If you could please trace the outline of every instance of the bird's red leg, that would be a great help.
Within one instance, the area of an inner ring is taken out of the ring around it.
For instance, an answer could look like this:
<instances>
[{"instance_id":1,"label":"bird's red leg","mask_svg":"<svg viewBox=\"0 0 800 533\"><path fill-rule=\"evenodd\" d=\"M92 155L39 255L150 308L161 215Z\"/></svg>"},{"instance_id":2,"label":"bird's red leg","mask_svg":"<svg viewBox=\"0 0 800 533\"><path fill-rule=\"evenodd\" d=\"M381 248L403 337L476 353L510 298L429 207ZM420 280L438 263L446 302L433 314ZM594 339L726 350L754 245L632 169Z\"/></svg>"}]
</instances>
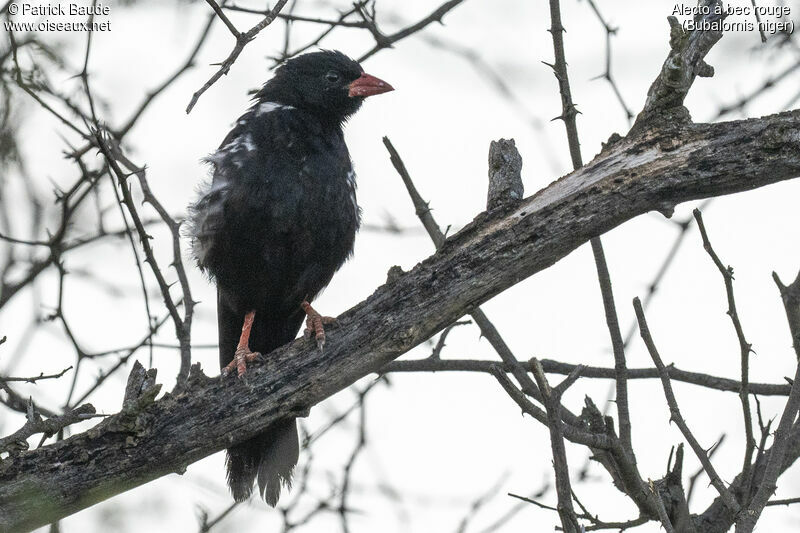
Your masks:
<instances>
[{"instance_id":1,"label":"bird's red leg","mask_svg":"<svg viewBox=\"0 0 800 533\"><path fill-rule=\"evenodd\" d=\"M301 305L301 307L307 315L306 324L306 328L304 332L304 336L309 339L314 336L318 347L321 351L324 346L326 337L324 327L326 325L333 325L337 324L336 318L321 315L311 306L309 302L304 300Z\"/></svg>"},{"instance_id":2,"label":"bird's red leg","mask_svg":"<svg viewBox=\"0 0 800 533\"><path fill-rule=\"evenodd\" d=\"M237 370L238 377L242 377L246 372L246 366L248 362L251 362L261 355L257 352L252 352L249 348L249 338L255 314L255 311L251 311L245 315L242 329L241 336L232 361L222 370L222 375L228 375L235 367Z\"/></svg>"}]
</instances>

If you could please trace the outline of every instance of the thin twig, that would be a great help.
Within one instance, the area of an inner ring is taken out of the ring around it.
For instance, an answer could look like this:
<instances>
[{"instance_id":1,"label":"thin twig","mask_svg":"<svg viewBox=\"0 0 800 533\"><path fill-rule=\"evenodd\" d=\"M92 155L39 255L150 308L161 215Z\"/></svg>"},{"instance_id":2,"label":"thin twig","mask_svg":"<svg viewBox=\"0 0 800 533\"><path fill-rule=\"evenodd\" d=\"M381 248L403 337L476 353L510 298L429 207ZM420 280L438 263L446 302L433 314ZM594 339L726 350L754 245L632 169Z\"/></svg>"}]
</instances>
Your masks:
<instances>
[{"instance_id":1,"label":"thin twig","mask_svg":"<svg viewBox=\"0 0 800 533\"><path fill-rule=\"evenodd\" d=\"M689 479L689 483L685 498L687 506L690 504L697 481L702 474L705 473L705 469L701 466ZM722 434L720 437L708 451L708 456L711 460L719 448L726 438L726 434Z\"/></svg>"},{"instance_id":2,"label":"thin twig","mask_svg":"<svg viewBox=\"0 0 800 533\"><path fill-rule=\"evenodd\" d=\"M711 244L699 209L694 209L693 214L698 226L704 248L723 277L726 292L728 307L727 313L733 324L740 348L741 381L742 387L739 394L745 426L745 448L743 460L742 474L743 478L742 489L743 504L746 505L749 500L752 477L752 459L756 444L753 434L753 424L750 406L749 389L749 356L752 351L752 345L746 340L736 306L733 285L733 270L731 266L725 267L713 249Z\"/></svg>"},{"instance_id":3,"label":"thin twig","mask_svg":"<svg viewBox=\"0 0 800 533\"><path fill-rule=\"evenodd\" d=\"M361 63L381 50L392 46L399 41L414 34L430 25L431 23L436 22L442 23L442 19L446 14L465 0L449 0L441 5L427 16L421 19L417 22L392 34L387 36L380 33L372 18L364 17L364 21L372 24L368 27L372 32L376 40L376 45L370 50L357 59ZM359 9L359 13L363 13L363 9Z\"/></svg>"},{"instance_id":4,"label":"thin twig","mask_svg":"<svg viewBox=\"0 0 800 533\"><path fill-rule=\"evenodd\" d=\"M235 37L233 38L240 39L241 33L229 19L220 6L213 0L206 0L216 14L223 22L227 27L231 33ZM267 15L270 13L266 13Z\"/></svg>"},{"instance_id":5,"label":"thin twig","mask_svg":"<svg viewBox=\"0 0 800 533\"><path fill-rule=\"evenodd\" d=\"M800 497L796 498L772 500L767 503L766 506L791 505L791 504L800 503Z\"/></svg>"},{"instance_id":6,"label":"thin twig","mask_svg":"<svg viewBox=\"0 0 800 533\"><path fill-rule=\"evenodd\" d=\"M499 365L497 361L469 359L445 359L433 360L429 357L422 359L401 360L392 362L381 369L381 373L417 372L491 372L491 367ZM741 381L679 369L670 364L666 367L668 374L672 380L691 384L718 391L739 393L741 389ZM766 396L788 396L792 387L785 383L749 383L750 393ZM578 365L542 358L541 363L546 373L569 375ZM603 367L585 366L581 378L616 379L616 369ZM651 379L661 377L657 368L628 368L628 379ZM513 366L504 364L499 366L504 372L512 372ZM527 372L531 367L529 362L521 361L519 363Z\"/></svg>"},{"instance_id":7,"label":"thin twig","mask_svg":"<svg viewBox=\"0 0 800 533\"><path fill-rule=\"evenodd\" d=\"M563 424L560 417L561 407L561 396L566 388L576 379L583 367L577 367L575 372L565 379L561 386L551 388L539 361L533 358L532 363L534 377L543 397L548 419L548 425L550 437L558 503L557 507L562 526L566 533L578 533L582 530L572 504L572 491L562 429Z\"/></svg>"},{"instance_id":8,"label":"thin twig","mask_svg":"<svg viewBox=\"0 0 800 533\"><path fill-rule=\"evenodd\" d=\"M598 20L603 27L606 33L605 68L604 72L597 78L604 78L609 84L625 114L629 124L634 117L633 113L626 103L616 82L612 74L612 68L611 64L612 54L611 49L612 37L616 35L617 28L611 26L601 14L594 0L587 0L587 1Z\"/></svg>"},{"instance_id":9,"label":"thin twig","mask_svg":"<svg viewBox=\"0 0 800 533\"><path fill-rule=\"evenodd\" d=\"M59 378L63 376L63 375L74 367L70 366L57 373L46 375L41 372L38 376L26 377L5 377L0 375L0 382L16 382L35 383L40 380L53 379ZM3 341L6 339L3 337Z\"/></svg>"},{"instance_id":10,"label":"thin twig","mask_svg":"<svg viewBox=\"0 0 800 533\"><path fill-rule=\"evenodd\" d=\"M767 38L764 29L762 25L760 14L755 0L751 0L751 4L753 8L753 12L755 15L757 27L759 31L760 37L762 43L767 43Z\"/></svg>"},{"instance_id":11,"label":"thin twig","mask_svg":"<svg viewBox=\"0 0 800 533\"><path fill-rule=\"evenodd\" d=\"M193 94L191 99L186 109L186 114L190 113L202 94L205 92L225 74L227 74L232 66L247 44L254 39L256 35L273 22L288 0L277 0L276 4L262 20L245 33L240 33L236 34L236 29L231 25L228 26L236 37L236 42L228 57L221 63L219 68L203 86ZM218 16L222 13L220 9ZM223 20L227 20L226 16Z\"/></svg>"},{"instance_id":12,"label":"thin twig","mask_svg":"<svg viewBox=\"0 0 800 533\"><path fill-rule=\"evenodd\" d=\"M26 439L35 434L41 433L47 436L51 436L59 432L65 427L88 419L97 416L95 410L91 404L86 404L62 415L55 416L45 419L35 412L31 403L25 425L14 433L6 437L0 438L0 453L18 450L24 450L28 448Z\"/></svg>"}]
</instances>

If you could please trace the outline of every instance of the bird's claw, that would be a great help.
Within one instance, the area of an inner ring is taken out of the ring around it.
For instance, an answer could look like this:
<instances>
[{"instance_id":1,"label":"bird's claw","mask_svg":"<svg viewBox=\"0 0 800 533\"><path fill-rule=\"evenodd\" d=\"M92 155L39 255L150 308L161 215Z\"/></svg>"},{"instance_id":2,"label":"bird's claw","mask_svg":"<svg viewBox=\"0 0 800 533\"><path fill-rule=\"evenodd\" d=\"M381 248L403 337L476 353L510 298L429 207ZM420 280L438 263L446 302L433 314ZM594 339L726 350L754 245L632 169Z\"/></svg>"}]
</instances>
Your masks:
<instances>
[{"instance_id":1,"label":"bird's claw","mask_svg":"<svg viewBox=\"0 0 800 533\"><path fill-rule=\"evenodd\" d=\"M237 371L237 377L241 378L246 374L247 364L254 361L262 355L258 352L252 352L248 348L239 346L236 350L232 361L222 369L222 375L227 377L235 368Z\"/></svg>"},{"instance_id":2,"label":"bird's claw","mask_svg":"<svg viewBox=\"0 0 800 533\"><path fill-rule=\"evenodd\" d=\"M338 321L335 317L323 316L318 313L306 300L300 305L307 314L306 327L304 331L304 338L309 340L313 337L316 341L317 346L320 351L323 351L326 339L325 326L335 327L339 325Z\"/></svg>"},{"instance_id":3,"label":"bird's claw","mask_svg":"<svg viewBox=\"0 0 800 533\"><path fill-rule=\"evenodd\" d=\"M312 322L309 325L310 317L307 321L307 326L304 331L304 338L307 340L315 339L318 350L323 351L326 339L325 331L323 326L325 322L316 323Z\"/></svg>"}]
</instances>

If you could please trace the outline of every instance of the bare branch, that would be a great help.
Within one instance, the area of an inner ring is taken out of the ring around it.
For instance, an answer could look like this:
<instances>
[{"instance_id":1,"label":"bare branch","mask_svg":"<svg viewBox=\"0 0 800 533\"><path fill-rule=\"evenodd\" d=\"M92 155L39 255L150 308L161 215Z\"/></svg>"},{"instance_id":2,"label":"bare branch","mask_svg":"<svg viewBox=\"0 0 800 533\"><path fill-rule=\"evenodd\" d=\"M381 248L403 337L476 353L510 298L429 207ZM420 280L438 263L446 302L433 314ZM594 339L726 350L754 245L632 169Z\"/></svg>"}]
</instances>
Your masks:
<instances>
[{"instance_id":1,"label":"bare branch","mask_svg":"<svg viewBox=\"0 0 800 533\"><path fill-rule=\"evenodd\" d=\"M800 503L800 498L791 498L789 499L784 499L772 500L767 503L766 506L791 505L791 504Z\"/></svg>"},{"instance_id":2,"label":"bare branch","mask_svg":"<svg viewBox=\"0 0 800 533\"><path fill-rule=\"evenodd\" d=\"M181 347L181 363L176 387L180 387L188 376L191 363L191 330L194 306L186 272L183 264L180 243L180 223L176 222L151 192L143 169L136 166L123 154L112 138L105 136L99 129L95 137L97 143L118 180L125 204L133 221L148 263L158 283L163 298L174 324L177 338ZM171 232L173 257L171 265L176 271L181 288L184 313L181 317L164 276L158 265L149 241L151 237L146 232L133 200L127 181L127 175L118 167L117 160L137 176L146 202L152 205Z\"/></svg>"},{"instance_id":3,"label":"bare branch","mask_svg":"<svg viewBox=\"0 0 800 533\"><path fill-rule=\"evenodd\" d=\"M393 361L380 370L384 373L413 372L480 372L491 373L491 366L498 366L505 372L512 372L512 366L499 363L495 361L467 359L444 359L434 360L430 358ZM741 389L741 382L734 380L701 373L691 372L679 369L670 364L666 368L670 379L714 390L739 393ZM766 396L789 396L791 385L783 383L770 384L764 383L750 383L750 393ZM540 361L546 373L569 375L579 366L583 366L546 359ZM590 366L584 366L580 376L582 378L616 379L616 369ZM628 379L651 379L661 377L657 368L629 368ZM531 363L522 361L518 363L527 371L531 370Z\"/></svg>"},{"instance_id":4,"label":"bare branch","mask_svg":"<svg viewBox=\"0 0 800 533\"><path fill-rule=\"evenodd\" d=\"M565 388L551 388L541 366L537 360L533 358L532 363L534 377L543 397L547 415L550 436L558 502L557 508L563 529L568 533L578 533L582 530L572 504L572 491L562 429L563 424L560 417L561 407L560 399L564 389L576 379L582 367L580 367L564 381Z\"/></svg>"},{"instance_id":5,"label":"bare branch","mask_svg":"<svg viewBox=\"0 0 800 533\"><path fill-rule=\"evenodd\" d=\"M46 375L44 373L40 373L38 376L26 377L7 377L0 375L0 382L16 382L35 383L40 380L56 379L61 377L74 367L70 366L57 373ZM3 337L3 341L6 339Z\"/></svg>"},{"instance_id":6,"label":"bare branch","mask_svg":"<svg viewBox=\"0 0 800 533\"><path fill-rule=\"evenodd\" d=\"M745 448L742 472L744 480L742 488L743 505L749 501L752 476L751 465L756 444L753 434L752 418L749 401L749 356L753 346L746 340L736 307L733 285L733 270L730 266L726 268L713 249L707 234L700 210L696 209L692 212L698 225L704 248L716 266L723 278L727 297L728 307L727 313L731 319L740 347L741 380L742 386L739 394L741 403L745 429Z\"/></svg>"},{"instance_id":7,"label":"bare branch","mask_svg":"<svg viewBox=\"0 0 800 533\"><path fill-rule=\"evenodd\" d=\"M513 373L525 393L541 401L541 396L536 386L523 368L494 325L480 308L476 308L470 315L478 326L482 334L491 344L505 364L510 365L514 369ZM388 137L384 137L383 142L390 154L390 159L405 185L416 211L417 215L434 243L437 250L443 246L446 238L439 228L431 213L428 203L423 200L412 180L401 158ZM561 414L570 422L574 424L576 419L569 412Z\"/></svg>"},{"instance_id":8,"label":"bare branch","mask_svg":"<svg viewBox=\"0 0 800 533\"><path fill-rule=\"evenodd\" d=\"M795 279L790 285L784 285L777 274L773 271L772 276L778 288L783 302L792 339L793 347L798 360L800 360L800 271Z\"/></svg>"},{"instance_id":9,"label":"bare branch","mask_svg":"<svg viewBox=\"0 0 800 533\"><path fill-rule=\"evenodd\" d=\"M710 461L707 452L699 443L689 429L679 410L671 385L669 376L656 348L648 327L640 301L637 296L633 301L634 307L639 325L642 338L646 345L649 353L660 373L665 395L670 411L670 420L676 423L687 441L700 461L709 477L713 486L717 489L729 509L735 513L739 512L740 506L729 490L723 483Z\"/></svg>"},{"instance_id":10,"label":"bare branch","mask_svg":"<svg viewBox=\"0 0 800 533\"><path fill-rule=\"evenodd\" d=\"M217 11L218 7L215 10L220 17L225 17L226 24L236 38L236 43L229 55L220 65L220 67L202 87L194 93L186 109L186 114L190 113L202 94L205 92L225 74L227 74L232 66L247 44L255 38L257 34L273 22L288 0L278 0L270 11L261 21L245 33L238 33L234 26L230 23L221 10ZM212 0L208 0L211 4L216 5Z\"/></svg>"},{"instance_id":11,"label":"bare branch","mask_svg":"<svg viewBox=\"0 0 800 533\"><path fill-rule=\"evenodd\" d=\"M241 32L237 29L229 19L220 6L213 0L206 0L215 13L223 22L229 30L234 37L238 40L241 36ZM269 16L269 12L264 14Z\"/></svg>"},{"instance_id":12,"label":"bare branch","mask_svg":"<svg viewBox=\"0 0 800 533\"><path fill-rule=\"evenodd\" d=\"M757 492L747 507L745 512L740 515L736 522L736 533L750 533L754 529L762 511L777 488L777 480L784 466L784 458L792 440L791 431L795 425L800 407L800 365L798 363L793 381L792 389L779 421L774 437L773 444L768 456L766 467ZM795 304L797 296L800 291L800 281L796 280L789 286L783 285L777 275L773 274L786 307L787 317L791 316L789 306Z\"/></svg>"},{"instance_id":13,"label":"bare branch","mask_svg":"<svg viewBox=\"0 0 800 533\"><path fill-rule=\"evenodd\" d=\"M594 0L587 0L587 1L598 20L603 27L606 33L605 69L603 73L597 78L603 78L609 83L616 98L623 110L629 123L633 119L634 115L626 103L612 73L612 65L611 67L612 58L611 47L612 37L616 35L617 28L611 26L601 14Z\"/></svg>"},{"instance_id":14,"label":"bare branch","mask_svg":"<svg viewBox=\"0 0 800 533\"><path fill-rule=\"evenodd\" d=\"M403 181L410 196L415 209L416 214L422 223L434 244L435 248L438 249L444 244L445 238L438 225L431 215L429 204L423 200L412 180L399 154L387 136L383 136L383 143L390 155L390 160Z\"/></svg>"},{"instance_id":15,"label":"bare branch","mask_svg":"<svg viewBox=\"0 0 800 533\"><path fill-rule=\"evenodd\" d=\"M391 47L397 42L418 32L434 22L442 23L442 20L445 15L465 0L449 0L441 5L427 16L415 23L392 34L387 36L382 34L378 29L373 19L369 17L364 17L364 21L368 23L368 27L375 37L376 45L370 50L357 59L361 63L378 52L383 49ZM363 13L363 8L359 8L359 12Z\"/></svg>"},{"instance_id":16,"label":"bare branch","mask_svg":"<svg viewBox=\"0 0 800 533\"><path fill-rule=\"evenodd\" d=\"M725 18L725 10L720 0L701 0L698 4L699 12L693 19L698 23L709 23L699 29L685 31L675 16L668 17L670 28L670 52L662 67L662 71L650 87L645 105L635 122L632 131L641 129L646 122L658 117L666 123L675 121L680 122L689 120L688 110L683 107L683 101L697 76L712 77L715 70L703 60L711 49L722 37L722 32L715 23Z\"/></svg>"},{"instance_id":17,"label":"bare branch","mask_svg":"<svg viewBox=\"0 0 800 533\"><path fill-rule=\"evenodd\" d=\"M11 452L13 456L16 452L28 449L27 438L40 432L47 437L54 435L67 426L86 420L95 416L95 408L90 404L86 404L72 411L65 414L44 419L36 412L31 404L29 408L28 419L24 426L14 433L6 437L0 438L0 453Z\"/></svg>"}]
</instances>

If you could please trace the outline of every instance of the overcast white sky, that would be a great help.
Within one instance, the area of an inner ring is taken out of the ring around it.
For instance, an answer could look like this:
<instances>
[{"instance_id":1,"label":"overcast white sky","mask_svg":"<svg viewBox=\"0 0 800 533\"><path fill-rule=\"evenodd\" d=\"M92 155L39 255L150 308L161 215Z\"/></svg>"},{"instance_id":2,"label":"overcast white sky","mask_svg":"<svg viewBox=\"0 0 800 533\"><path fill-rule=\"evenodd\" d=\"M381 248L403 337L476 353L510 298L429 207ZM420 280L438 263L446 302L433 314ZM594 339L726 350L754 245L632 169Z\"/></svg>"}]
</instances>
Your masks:
<instances>
[{"instance_id":1,"label":"overcast white sky","mask_svg":"<svg viewBox=\"0 0 800 533\"><path fill-rule=\"evenodd\" d=\"M410 203L380 141L384 134L391 138L440 224L460 228L485 208L486 160L490 139L514 138L523 158L526 195L534 192L570 170L563 124L549 121L561 111L556 82L545 62L552 60L547 1L468 0L437 25L364 62L365 70L390 82L397 91L370 100L347 127L346 134L359 179L359 199L366 223L380 224L390 215L401 227L420 227ZM490 375L442 374L393 375L392 385L372 393L367 410L369 445L355 466L354 532L454 532L473 501L503 478L499 493L483 508L468 531L479 532L516 504L506 493L530 494L552 479L548 430L521 413ZM232 46L230 33L217 24L195 67L154 103L126 139L132 160L148 166L149 183L172 212L181 213L206 171L199 159L214 150L248 102L247 91L266 81L269 56L282 45L282 25L275 24L248 46L228 75L211 88L188 116L183 112L190 98ZM800 184L789 182L713 201L703 214L716 252L735 269L737 302L747 338L754 346L751 380L777 383L793 373L794 357L783 308L770 275L773 270L791 281L800 267L797 200ZM607 367L613 364L591 252L586 246L483 306L519 358L540 357ZM185 59L210 11L203 2L144 2L128 7L112 2L111 32L97 33L90 65L93 90L112 104L99 112L113 125L126 118L147 90L156 86ZM647 314L663 359L681 368L738 378L738 345L728 317L722 281L692 229ZM214 515L228 506L221 453L192 465L184 476L170 475L63 520L62 531L196 531L198 506ZM95 280L71 280L67 309L72 325L89 349L101 350L137 341L147 329L126 244L97 246L68 260L71 271L90 268L100 279L118 284L130 298L111 297ZM605 33L586 1L562 0L567 53L584 159L589 161L612 132L625 133L629 124L606 81L593 79L605 69ZM619 30L613 41L612 71L629 107L637 113L668 51L668 16L675 1L598 1L603 14ZM757 33L727 34L707 58L717 71L713 79L698 79L686 103L696 121L709 120L719 108L756 89L764 78L799 60L800 54L761 47ZM633 319L631 298L645 295L678 230L660 215L648 213L603 236L624 334ZM352 259L337 275L316 306L327 314L340 314L382 284L392 264L408 268L434 251L426 235L418 230L399 237L362 230ZM731 480L740 467L743 430L738 396L675 383L676 395L692 430L705 447L728 435L713 461L724 479ZM633 438L643 476L657 479L664 475L669 449L683 440L669 418L659 382L651 380L631 383ZM27 101L20 133L29 171L42 191L74 179L75 171L63 158L65 129ZM635 506L612 487L606 473L594 465L590 481L573 486L587 507L607 522L636 518ZM13 374L60 370L72 358L56 325L45 325L23 352ZM313 491L321 496L328 490L327 473L339 471L357 438L351 424L318 442ZM503 100L486 75L455 54L431 47L424 37L435 36L472 48L504 79L527 113ZM260 501L238 508L218 526L218 531L274 531L279 516ZM214 289L193 269L193 290L200 304L193 337L198 344L215 343ZM473 325L452 332L443 357L492 359L495 353ZM10 337L4 351L15 351L32 303L25 295L0 312L1 333ZM438 2L380 0L379 9L390 27L425 16ZM558 522L556 513L528 506L503 528L503 532L548 531ZM746 108L746 117L777 112L797 93L798 74ZM356 57L372 46L366 32L339 29L324 45ZM564 403L578 411L586 394L603 405L610 383L581 379L567 393ZM789 530L800 526L800 509L767 508L758 531ZM307 425L314 429L354 400L347 390L312 411ZM91 401L103 413L120 408L124 374ZM156 350L159 381L170 389L178 365L175 351ZM83 37L50 34L69 54L77 72L82 61ZM40 385L30 392L47 405L58 406L67 383ZM800 478L795 467L779 483L778 497L798 497ZM296 13L326 17L333 13L326 2L301 1ZM641 343L635 340L627 352L630 367L652 366ZM714 491L701 481L691 510L699 512L714 498ZM38 288L43 302L52 306L56 295L53 276L44 276ZM319 26L296 24L292 35L299 45L317 34ZM306 532L338 531L334 515L311 522ZM576 473L586 460L585 448L568 445L569 464ZM208 373L216 372L216 350L194 352ZM404 495L393 504L377 492L382 483ZM783 402L762 401L765 416L775 417ZM231 15L241 29L254 24L253 17ZM674 220L690 217L692 204L677 208ZM699 462L688 452L684 473L694 472ZM5 435L21 421L9 418L0 424ZM424 357L430 348L421 347L404 357ZM94 376L87 371L77 389L88 387ZM660 529L651 523L635 531L654 532ZM552 489L541 501L555 505ZM791 2L795 22L800 3ZM162 234L158 249L169 251Z\"/></svg>"}]
</instances>

